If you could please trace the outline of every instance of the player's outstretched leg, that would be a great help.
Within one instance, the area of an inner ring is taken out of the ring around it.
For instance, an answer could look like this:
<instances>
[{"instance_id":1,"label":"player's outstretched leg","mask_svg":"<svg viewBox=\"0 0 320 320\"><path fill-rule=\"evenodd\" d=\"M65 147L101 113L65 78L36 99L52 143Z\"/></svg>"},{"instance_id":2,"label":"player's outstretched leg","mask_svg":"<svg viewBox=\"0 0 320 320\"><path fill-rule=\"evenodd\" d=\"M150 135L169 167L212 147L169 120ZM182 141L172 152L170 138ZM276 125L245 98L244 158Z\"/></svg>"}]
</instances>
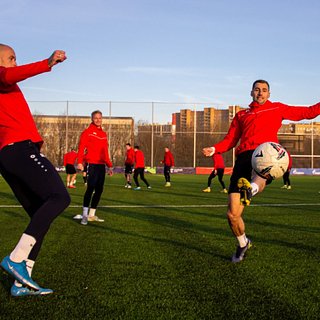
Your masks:
<instances>
[{"instance_id":1,"label":"player's outstretched leg","mask_svg":"<svg viewBox=\"0 0 320 320\"><path fill-rule=\"evenodd\" d=\"M240 191L240 203L246 206L250 205L250 204L252 197L252 187L249 181L245 178L240 178L237 184Z\"/></svg>"}]
</instances>

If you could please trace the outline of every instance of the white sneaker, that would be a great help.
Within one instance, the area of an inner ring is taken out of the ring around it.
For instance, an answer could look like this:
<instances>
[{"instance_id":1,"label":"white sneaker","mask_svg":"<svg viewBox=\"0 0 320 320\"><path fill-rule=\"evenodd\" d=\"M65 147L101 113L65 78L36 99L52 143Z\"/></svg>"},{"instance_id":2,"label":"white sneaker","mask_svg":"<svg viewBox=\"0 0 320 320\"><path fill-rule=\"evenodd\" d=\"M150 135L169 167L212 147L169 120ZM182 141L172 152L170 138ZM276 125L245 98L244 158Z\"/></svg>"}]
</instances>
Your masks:
<instances>
[{"instance_id":1,"label":"white sneaker","mask_svg":"<svg viewBox=\"0 0 320 320\"><path fill-rule=\"evenodd\" d=\"M104 222L104 219L101 219L97 216L89 216L88 219L89 222Z\"/></svg>"},{"instance_id":2,"label":"white sneaker","mask_svg":"<svg viewBox=\"0 0 320 320\"><path fill-rule=\"evenodd\" d=\"M88 217L87 216L83 216L81 222L82 225L87 225L88 223Z\"/></svg>"},{"instance_id":3,"label":"white sneaker","mask_svg":"<svg viewBox=\"0 0 320 320\"><path fill-rule=\"evenodd\" d=\"M82 219L82 215L80 214L78 214L74 216L73 219L77 220L81 220Z\"/></svg>"},{"instance_id":4,"label":"white sneaker","mask_svg":"<svg viewBox=\"0 0 320 320\"><path fill-rule=\"evenodd\" d=\"M128 185L127 188L130 189L133 187L130 185Z\"/></svg>"}]
</instances>

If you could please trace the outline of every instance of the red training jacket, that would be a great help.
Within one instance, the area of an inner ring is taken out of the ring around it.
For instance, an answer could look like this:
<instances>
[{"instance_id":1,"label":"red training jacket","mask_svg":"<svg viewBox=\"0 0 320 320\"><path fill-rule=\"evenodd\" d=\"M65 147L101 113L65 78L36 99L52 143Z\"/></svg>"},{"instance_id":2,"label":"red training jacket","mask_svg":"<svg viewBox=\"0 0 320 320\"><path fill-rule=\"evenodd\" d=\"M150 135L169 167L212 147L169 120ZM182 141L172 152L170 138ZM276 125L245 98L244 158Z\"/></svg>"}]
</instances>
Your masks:
<instances>
[{"instance_id":1,"label":"red training jacket","mask_svg":"<svg viewBox=\"0 0 320 320\"><path fill-rule=\"evenodd\" d=\"M48 58L42 61L15 67L0 67L0 149L11 143L27 140L30 140L35 143L40 143L42 146L43 141L37 129L28 105L17 83L26 79L51 70L51 69L48 65Z\"/></svg>"},{"instance_id":2,"label":"red training jacket","mask_svg":"<svg viewBox=\"0 0 320 320\"><path fill-rule=\"evenodd\" d=\"M64 166L66 166L68 164L74 165L76 161L78 154L73 150L69 152L64 155Z\"/></svg>"},{"instance_id":3,"label":"red training jacket","mask_svg":"<svg viewBox=\"0 0 320 320\"><path fill-rule=\"evenodd\" d=\"M214 162L214 170L217 169L224 169L225 167L224 160L221 154L222 153L215 153L212 157L212 158Z\"/></svg>"},{"instance_id":4,"label":"red training jacket","mask_svg":"<svg viewBox=\"0 0 320 320\"><path fill-rule=\"evenodd\" d=\"M161 162L165 165L168 166L172 167L170 166L174 166L174 158L170 150L169 151L164 153L164 160Z\"/></svg>"},{"instance_id":5,"label":"red training jacket","mask_svg":"<svg viewBox=\"0 0 320 320\"><path fill-rule=\"evenodd\" d=\"M131 148L127 150L126 153L125 165L133 165L135 161L135 153L133 149Z\"/></svg>"},{"instance_id":6,"label":"red training jacket","mask_svg":"<svg viewBox=\"0 0 320 320\"><path fill-rule=\"evenodd\" d=\"M88 128L83 131L80 137L78 152L78 163L82 163L84 166L84 156L86 162L90 164L106 164L109 168L113 167L109 157L108 144L107 135L105 131L103 131L101 127L98 127L92 123L91 123Z\"/></svg>"},{"instance_id":7,"label":"red training jacket","mask_svg":"<svg viewBox=\"0 0 320 320\"><path fill-rule=\"evenodd\" d=\"M144 168L145 166L144 159L144 155L142 151L141 150L137 150L136 152L135 150L135 168Z\"/></svg>"},{"instance_id":8,"label":"red training jacket","mask_svg":"<svg viewBox=\"0 0 320 320\"><path fill-rule=\"evenodd\" d=\"M240 139L240 143L236 150L236 155L249 150L253 150L262 143L271 141L278 143L277 133L281 126L283 120L299 121L305 119L312 119L320 114L320 102L310 107L295 106L291 106L276 102L272 102L268 100L263 105L253 102L250 104L248 109L239 111L233 119L228 132L222 141L214 145L216 152L223 153L236 146Z\"/></svg>"}]
</instances>

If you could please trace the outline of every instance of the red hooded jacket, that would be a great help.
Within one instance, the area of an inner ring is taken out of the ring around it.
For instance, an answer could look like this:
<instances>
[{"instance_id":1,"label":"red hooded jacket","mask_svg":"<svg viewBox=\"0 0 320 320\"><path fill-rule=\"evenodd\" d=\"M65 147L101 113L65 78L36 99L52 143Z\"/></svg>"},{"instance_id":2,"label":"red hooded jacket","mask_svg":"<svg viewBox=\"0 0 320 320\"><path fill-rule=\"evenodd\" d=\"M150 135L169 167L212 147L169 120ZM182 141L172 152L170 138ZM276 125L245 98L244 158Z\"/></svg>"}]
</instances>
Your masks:
<instances>
[{"instance_id":1,"label":"red hooded jacket","mask_svg":"<svg viewBox=\"0 0 320 320\"><path fill-rule=\"evenodd\" d=\"M135 151L135 168L144 168L145 166L144 159L144 155L142 151L138 149L138 150Z\"/></svg>"},{"instance_id":2,"label":"red hooded jacket","mask_svg":"<svg viewBox=\"0 0 320 320\"><path fill-rule=\"evenodd\" d=\"M103 131L101 127L98 127L92 123L91 123L88 128L83 131L80 137L78 152L78 163L84 164L84 155L85 157L85 161L90 164L106 164L109 168L113 167L109 157L108 144L107 135L105 131Z\"/></svg>"},{"instance_id":3,"label":"red hooded jacket","mask_svg":"<svg viewBox=\"0 0 320 320\"><path fill-rule=\"evenodd\" d=\"M45 60L25 65L7 68L1 66L0 69L0 149L11 143L28 140L42 145L43 141L37 129L28 105L17 83L26 79L45 72L49 72L51 69L48 65L48 59Z\"/></svg>"},{"instance_id":4,"label":"red hooded jacket","mask_svg":"<svg viewBox=\"0 0 320 320\"><path fill-rule=\"evenodd\" d=\"M64 155L64 166L66 166L68 164L74 165L76 161L78 154L73 150L69 152Z\"/></svg>"},{"instance_id":5,"label":"red hooded jacket","mask_svg":"<svg viewBox=\"0 0 320 320\"><path fill-rule=\"evenodd\" d=\"M166 166L174 166L174 159L172 154L170 150L164 153L164 160L161 162Z\"/></svg>"},{"instance_id":6,"label":"red hooded jacket","mask_svg":"<svg viewBox=\"0 0 320 320\"><path fill-rule=\"evenodd\" d=\"M127 150L126 153L125 165L130 165L132 166L134 164L135 160L135 154L134 150L130 147L131 148Z\"/></svg>"},{"instance_id":7,"label":"red hooded jacket","mask_svg":"<svg viewBox=\"0 0 320 320\"><path fill-rule=\"evenodd\" d=\"M222 153L216 153L212 156L214 163L214 169L224 169L225 167L224 160L221 154Z\"/></svg>"}]
</instances>

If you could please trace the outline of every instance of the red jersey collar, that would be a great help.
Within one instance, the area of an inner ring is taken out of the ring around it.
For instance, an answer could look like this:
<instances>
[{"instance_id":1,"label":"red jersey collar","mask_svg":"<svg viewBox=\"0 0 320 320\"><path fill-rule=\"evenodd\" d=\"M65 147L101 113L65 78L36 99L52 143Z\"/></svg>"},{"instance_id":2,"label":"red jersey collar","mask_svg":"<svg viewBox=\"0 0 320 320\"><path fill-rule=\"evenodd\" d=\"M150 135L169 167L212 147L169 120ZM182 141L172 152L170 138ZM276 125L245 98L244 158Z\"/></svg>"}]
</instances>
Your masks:
<instances>
[{"instance_id":1,"label":"red jersey collar","mask_svg":"<svg viewBox=\"0 0 320 320\"><path fill-rule=\"evenodd\" d=\"M271 105L272 103L272 102L268 100L262 105L261 105L255 101L251 102L249 106L251 109L261 107L267 107Z\"/></svg>"}]
</instances>

